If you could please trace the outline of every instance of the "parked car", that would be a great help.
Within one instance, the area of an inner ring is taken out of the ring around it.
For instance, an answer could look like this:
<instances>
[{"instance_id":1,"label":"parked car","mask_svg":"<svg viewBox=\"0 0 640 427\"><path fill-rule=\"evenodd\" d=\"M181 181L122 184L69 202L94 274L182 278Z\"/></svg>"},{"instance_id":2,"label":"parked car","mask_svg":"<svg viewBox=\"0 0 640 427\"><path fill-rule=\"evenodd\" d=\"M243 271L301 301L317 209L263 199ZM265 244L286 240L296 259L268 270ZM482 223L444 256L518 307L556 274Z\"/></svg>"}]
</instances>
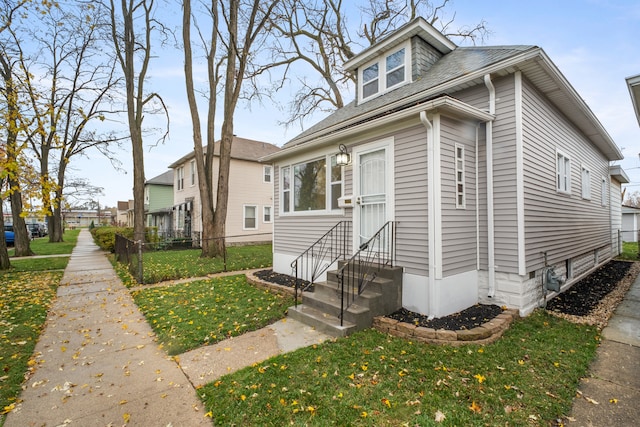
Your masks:
<instances>
[{"instance_id":1,"label":"parked car","mask_svg":"<svg viewBox=\"0 0 640 427\"><path fill-rule=\"evenodd\" d=\"M4 228L4 232L6 244L7 246L12 245L14 245L15 241L15 235L13 229L13 225L5 225Z\"/></svg>"},{"instance_id":2,"label":"parked car","mask_svg":"<svg viewBox=\"0 0 640 427\"><path fill-rule=\"evenodd\" d=\"M28 224L28 228L30 231L32 239L33 238L46 236L47 234L45 227L41 224L37 223L31 223L33 224Z\"/></svg>"}]
</instances>

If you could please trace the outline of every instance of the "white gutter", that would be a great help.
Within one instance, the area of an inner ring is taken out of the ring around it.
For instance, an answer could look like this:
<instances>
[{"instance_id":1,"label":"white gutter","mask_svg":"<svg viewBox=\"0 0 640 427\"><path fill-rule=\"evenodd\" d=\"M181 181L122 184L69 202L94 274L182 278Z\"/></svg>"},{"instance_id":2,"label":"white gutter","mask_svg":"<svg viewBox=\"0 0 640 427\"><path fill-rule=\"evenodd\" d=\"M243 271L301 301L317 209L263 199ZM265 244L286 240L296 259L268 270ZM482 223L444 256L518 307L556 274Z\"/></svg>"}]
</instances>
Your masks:
<instances>
[{"instance_id":1,"label":"white gutter","mask_svg":"<svg viewBox=\"0 0 640 427\"><path fill-rule=\"evenodd\" d=\"M432 233L435 229L435 219L433 212L436 204L434 186L435 186L434 177L434 169L433 165L435 162L433 150L433 125L429 120L425 111L420 111L420 120L427 130L427 149L428 161L427 165L428 171L428 175L427 179L428 183L428 246L428 280L429 318L434 318L436 308L435 299L435 276L436 272L435 263L436 243Z\"/></svg>"},{"instance_id":2,"label":"white gutter","mask_svg":"<svg viewBox=\"0 0 640 427\"><path fill-rule=\"evenodd\" d=\"M383 126L388 124L392 124L400 120L414 116L424 111L440 110L446 112L452 113L456 116L468 118L473 118L479 121L490 121L494 119L494 116L463 102L451 97L445 95L434 99L378 118L374 121L376 126ZM324 135L314 139L312 135L302 139L292 146L266 156L260 158L260 161L271 161L275 159L291 156L301 151L305 152L312 148L330 144L338 140L346 138L352 135L372 128L372 123L368 121L360 122L362 117L358 120L351 120L329 128L325 129L326 133ZM376 112L380 113L387 111L392 108L394 103L388 108L383 108ZM349 127L345 127L350 123L359 123ZM334 128L339 130L331 131Z\"/></svg>"},{"instance_id":3,"label":"white gutter","mask_svg":"<svg viewBox=\"0 0 640 427\"><path fill-rule=\"evenodd\" d=\"M294 149L301 144L311 148L317 144L328 143L327 139L331 140L346 127L353 125L353 128L359 128L358 123L366 122L373 117L402 106L421 101L426 98L450 92L459 85L467 84L488 74L499 73L536 58L547 73L540 74L546 76L558 85L557 90L567 94L571 99L576 110L581 112L590 122L592 126L591 130L584 129L585 134L591 137L598 133L601 139L593 138L594 143L608 156L610 156L609 160L619 160L623 158L622 154L600 122L555 65L541 48L532 48L503 61L443 83L427 90L407 97L376 109L359 115L350 119L319 130L296 141L294 146L282 150L277 154L265 156L263 160L270 160L288 155L290 149ZM428 109L417 105L413 112L416 113L422 109ZM365 127L371 124L364 124Z\"/></svg>"},{"instance_id":4,"label":"white gutter","mask_svg":"<svg viewBox=\"0 0 640 427\"><path fill-rule=\"evenodd\" d=\"M486 124L486 152L487 196L487 222L488 252L488 297L491 298L495 295L495 239L494 216L493 172L493 154L492 139L493 135L492 126L493 122L489 120ZM489 92L489 114L495 114L495 88L491 80L490 74L485 74L484 79L485 84Z\"/></svg>"}]
</instances>

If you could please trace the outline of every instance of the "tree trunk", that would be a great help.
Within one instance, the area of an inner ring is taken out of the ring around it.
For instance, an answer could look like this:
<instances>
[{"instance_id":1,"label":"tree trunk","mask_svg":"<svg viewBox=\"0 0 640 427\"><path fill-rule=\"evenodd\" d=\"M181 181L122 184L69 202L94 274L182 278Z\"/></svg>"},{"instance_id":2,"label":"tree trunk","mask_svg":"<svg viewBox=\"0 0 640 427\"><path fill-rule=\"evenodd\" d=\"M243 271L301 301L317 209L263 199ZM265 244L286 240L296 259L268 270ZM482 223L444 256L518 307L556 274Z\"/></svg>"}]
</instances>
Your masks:
<instances>
[{"instance_id":1,"label":"tree trunk","mask_svg":"<svg viewBox=\"0 0 640 427\"><path fill-rule=\"evenodd\" d=\"M13 224L15 239L14 245L15 249L15 256L32 256L33 254L30 248L30 240L31 238L30 233L27 229L25 219L20 215L22 212L22 196L18 186L19 184L12 179L9 179L9 185L17 190L11 191L10 198L12 212Z\"/></svg>"},{"instance_id":2,"label":"tree trunk","mask_svg":"<svg viewBox=\"0 0 640 427\"><path fill-rule=\"evenodd\" d=\"M0 270L7 270L11 268L11 266L6 243L4 232L0 236ZM2 230L4 230L4 221L3 202L4 201L0 200L0 226L2 226Z\"/></svg>"}]
</instances>

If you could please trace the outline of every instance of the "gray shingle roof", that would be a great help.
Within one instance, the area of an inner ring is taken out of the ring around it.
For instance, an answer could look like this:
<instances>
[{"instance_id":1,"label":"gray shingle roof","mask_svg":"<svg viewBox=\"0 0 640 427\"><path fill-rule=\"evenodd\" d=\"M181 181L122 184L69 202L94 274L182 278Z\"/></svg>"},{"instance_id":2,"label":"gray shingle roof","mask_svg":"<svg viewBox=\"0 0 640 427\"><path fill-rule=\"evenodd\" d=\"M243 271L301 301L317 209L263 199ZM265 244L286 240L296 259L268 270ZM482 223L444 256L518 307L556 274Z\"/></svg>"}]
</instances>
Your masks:
<instances>
[{"instance_id":1,"label":"gray shingle roof","mask_svg":"<svg viewBox=\"0 0 640 427\"><path fill-rule=\"evenodd\" d=\"M231 152L232 159L243 160L258 162L260 158L276 152L280 150L280 148L272 144L266 142L242 138L234 136ZM196 156L193 150L191 152L170 165L168 167L173 168ZM220 141L216 141L214 144L214 155L219 157L220 147Z\"/></svg>"},{"instance_id":2,"label":"gray shingle roof","mask_svg":"<svg viewBox=\"0 0 640 427\"><path fill-rule=\"evenodd\" d=\"M514 45L512 46L469 47L458 47L438 60L422 77L411 83L407 84L374 99L358 104L354 101L331 114L320 122L301 133L285 144L283 148L295 145L302 139L316 133L321 137L323 129L329 128L367 113L381 108L388 104L392 104L407 98L446 84L446 83L510 58L529 50L539 49L535 46L527 45ZM407 107L416 103L414 98L404 106ZM396 105L396 110L403 108Z\"/></svg>"},{"instance_id":3,"label":"gray shingle roof","mask_svg":"<svg viewBox=\"0 0 640 427\"><path fill-rule=\"evenodd\" d=\"M153 178L147 180L145 184L150 184L161 185L172 186L173 184L173 170L169 170Z\"/></svg>"}]
</instances>

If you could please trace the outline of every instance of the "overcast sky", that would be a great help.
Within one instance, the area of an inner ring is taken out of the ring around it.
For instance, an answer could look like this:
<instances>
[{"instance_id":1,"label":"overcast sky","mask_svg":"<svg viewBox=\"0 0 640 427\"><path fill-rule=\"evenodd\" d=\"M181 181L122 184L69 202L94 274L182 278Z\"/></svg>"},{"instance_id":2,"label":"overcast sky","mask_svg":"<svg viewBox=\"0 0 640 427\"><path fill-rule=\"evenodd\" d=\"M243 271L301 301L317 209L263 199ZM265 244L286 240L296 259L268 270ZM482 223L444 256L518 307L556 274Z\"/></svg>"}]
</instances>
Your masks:
<instances>
[{"instance_id":1,"label":"overcast sky","mask_svg":"<svg viewBox=\"0 0 640 427\"><path fill-rule=\"evenodd\" d=\"M473 24L484 19L491 33L484 45L503 45L524 44L541 46L590 107L622 151L625 158L620 163L630 178L627 192L640 191L640 126L633 111L630 96L624 78L640 74L640 3L636 0L547 0L527 1L497 0L489 1L467 0L454 0L450 9L456 12L456 25ZM182 58L179 52L168 49L160 52L160 57L151 63L151 79L169 107L171 126L170 137L165 143L146 150L145 161L145 177L150 179L166 171L169 164L193 150L188 110L182 77ZM104 188L105 195L99 198L101 206L115 206L117 201L132 199L133 175L128 146L120 155L126 173L115 171L106 160L93 153L90 159L77 162L74 175L88 179L94 185ZM238 136L270 142L279 146L295 136L299 128L286 129L277 123L286 117L271 104L253 105L250 110L241 104L236 115L235 130ZM348 17L353 25L359 21L359 16ZM313 122L306 123L306 128L322 117L318 115Z\"/></svg>"}]
</instances>

